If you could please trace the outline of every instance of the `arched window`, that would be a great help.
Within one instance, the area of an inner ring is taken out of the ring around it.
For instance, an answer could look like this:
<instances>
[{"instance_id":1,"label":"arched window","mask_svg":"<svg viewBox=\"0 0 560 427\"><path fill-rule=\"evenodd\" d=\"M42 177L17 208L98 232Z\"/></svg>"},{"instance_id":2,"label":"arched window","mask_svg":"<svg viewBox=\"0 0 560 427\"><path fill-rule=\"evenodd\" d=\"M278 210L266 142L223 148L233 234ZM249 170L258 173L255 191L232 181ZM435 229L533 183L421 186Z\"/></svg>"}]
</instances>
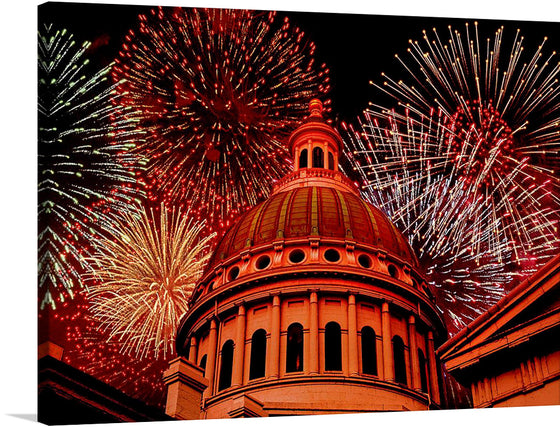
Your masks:
<instances>
[{"instance_id":1,"label":"arched window","mask_svg":"<svg viewBox=\"0 0 560 427\"><path fill-rule=\"evenodd\" d=\"M199 366L203 371L204 372L203 375L205 376L206 371L207 355L203 355L200 361Z\"/></svg>"},{"instance_id":2,"label":"arched window","mask_svg":"<svg viewBox=\"0 0 560 427\"><path fill-rule=\"evenodd\" d=\"M312 167L315 168L324 168L324 155L323 150L319 147L315 147L312 152Z\"/></svg>"},{"instance_id":3,"label":"arched window","mask_svg":"<svg viewBox=\"0 0 560 427\"><path fill-rule=\"evenodd\" d=\"M289 326L287 332L287 347L286 368L286 372L296 372L303 371L303 326L297 322Z\"/></svg>"},{"instance_id":4,"label":"arched window","mask_svg":"<svg viewBox=\"0 0 560 427\"><path fill-rule=\"evenodd\" d=\"M338 371L342 370L341 349L341 329L338 323L334 322L329 322L325 327L325 371Z\"/></svg>"},{"instance_id":5,"label":"arched window","mask_svg":"<svg viewBox=\"0 0 560 427\"><path fill-rule=\"evenodd\" d=\"M428 391L427 375L426 366L426 360L424 355L421 349L418 349L418 356L420 373L421 385L421 389L422 391L427 393Z\"/></svg>"},{"instance_id":6,"label":"arched window","mask_svg":"<svg viewBox=\"0 0 560 427\"><path fill-rule=\"evenodd\" d=\"M332 152L329 151L328 154L328 169L333 170L334 170L334 157L332 153Z\"/></svg>"},{"instance_id":7,"label":"arched window","mask_svg":"<svg viewBox=\"0 0 560 427\"><path fill-rule=\"evenodd\" d=\"M299 160L299 168L307 168L308 166L308 151L307 149L303 149L300 153Z\"/></svg>"},{"instance_id":8,"label":"arched window","mask_svg":"<svg viewBox=\"0 0 560 427\"><path fill-rule=\"evenodd\" d=\"M405 347L402 338L397 335L393 336L393 359L394 365L395 381L404 385L408 384L407 383L406 368L405 359L405 353L404 351Z\"/></svg>"},{"instance_id":9,"label":"arched window","mask_svg":"<svg viewBox=\"0 0 560 427\"><path fill-rule=\"evenodd\" d=\"M266 346L266 331L263 329L259 329L252 335L251 344L250 367L249 379L261 378L265 376Z\"/></svg>"},{"instance_id":10,"label":"arched window","mask_svg":"<svg viewBox=\"0 0 560 427\"><path fill-rule=\"evenodd\" d=\"M362 365L362 372L365 374L376 375L378 374L377 367L376 344L376 335L373 329L368 326L366 326L361 329L361 343Z\"/></svg>"},{"instance_id":11,"label":"arched window","mask_svg":"<svg viewBox=\"0 0 560 427\"><path fill-rule=\"evenodd\" d=\"M232 380L233 356L234 348L234 344L232 340L228 340L223 344L221 352L221 361L218 391L220 391L230 387Z\"/></svg>"}]
</instances>

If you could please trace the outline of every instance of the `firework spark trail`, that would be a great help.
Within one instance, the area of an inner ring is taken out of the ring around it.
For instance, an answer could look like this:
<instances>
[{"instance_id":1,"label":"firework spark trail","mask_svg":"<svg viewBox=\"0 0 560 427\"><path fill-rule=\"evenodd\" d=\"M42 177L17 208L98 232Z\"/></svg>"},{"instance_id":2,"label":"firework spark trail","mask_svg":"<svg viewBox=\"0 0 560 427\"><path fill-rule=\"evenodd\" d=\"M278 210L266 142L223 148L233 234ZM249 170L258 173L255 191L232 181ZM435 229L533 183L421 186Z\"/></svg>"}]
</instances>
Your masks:
<instances>
[{"instance_id":1,"label":"firework spark trail","mask_svg":"<svg viewBox=\"0 0 560 427\"><path fill-rule=\"evenodd\" d=\"M553 176L545 180L530 168L526 157L514 164L507 175L496 174L492 179L492 185L482 185L483 177L488 176L488 164L477 169L474 164L477 157L481 139L477 128L473 126L469 132L462 135L460 151L453 150L459 145L453 140L459 136L455 122L439 112L426 117L405 109L403 114L380 108L366 111L357 130L350 126L346 127L346 149L356 170L362 177L364 196L385 211L399 229L405 233L427 270L430 281L435 286L440 308L447 319L450 331L457 331L501 298L506 290L517 278L531 273L558 249L557 213L558 200L550 186ZM488 157L493 160L497 155L489 148ZM514 264L522 263L521 268L511 269L512 260Z\"/></svg>"},{"instance_id":2,"label":"firework spark trail","mask_svg":"<svg viewBox=\"0 0 560 427\"><path fill-rule=\"evenodd\" d=\"M558 98L560 91L558 81L560 62L553 63L556 51L543 60L544 40L526 64L520 62L524 52L523 39L517 32L510 51L501 56L504 28L500 28L494 33L494 47L487 46L486 60L482 61L478 39L478 24L475 23L476 37L471 41L468 22L464 29L471 44L465 50L459 31L449 27L450 38L446 46L441 42L437 31L433 29L434 41L430 38L427 32L423 33L426 49L417 41L410 41L409 53L420 72L406 64L406 60L396 57L419 85L415 88L388 78L383 85L374 85L398 99L403 104L409 103L419 112L427 116L431 108L439 106L447 117L452 117L460 106L474 124L480 125L476 120L485 109L491 107L499 113L496 118L504 118L514 133L521 130L530 138L530 144L516 146L514 152L520 154L537 147L550 154L559 147L558 133L549 135L544 131L551 128L558 130L560 104ZM476 100L479 106L473 111L468 107ZM535 120L540 114L545 115L544 120ZM528 122L532 129L524 129ZM417 75L422 75L425 80L418 79Z\"/></svg>"},{"instance_id":3,"label":"firework spark trail","mask_svg":"<svg viewBox=\"0 0 560 427\"><path fill-rule=\"evenodd\" d=\"M135 121L144 134L134 150L146 159L148 172L144 175L152 202L177 205L185 204L200 218L206 218L211 228L226 226L229 220L267 195L273 180L280 178L291 168L291 161L283 141L307 113L308 100L329 92L328 68L315 65L313 57L315 46L306 40L302 31L291 26L287 20L277 24L275 12L268 13L239 10L159 8L140 16L138 29L129 31L113 70L113 79L117 81L122 103L132 109L125 118Z\"/></svg>"},{"instance_id":4,"label":"firework spark trail","mask_svg":"<svg viewBox=\"0 0 560 427\"><path fill-rule=\"evenodd\" d=\"M86 292L79 292L71 303L67 301L59 306L56 311L51 313L43 311L39 313L39 318L48 316L51 330L48 338L54 342L59 343L64 347L63 361L68 364L118 389L132 397L163 409L165 402L165 388L161 374L168 366L168 361L154 356L151 352L145 358L139 359L124 353L121 345L110 340L107 333L100 327L100 323L91 314Z\"/></svg>"},{"instance_id":5,"label":"firework spark trail","mask_svg":"<svg viewBox=\"0 0 560 427\"><path fill-rule=\"evenodd\" d=\"M87 267L83 257L88 254L85 243L89 238L90 220L95 213L90 206L101 200L109 200L116 205L126 204L135 193L126 189L134 183L133 170L128 170L114 159L117 155L130 164L134 163L133 157L127 152L127 144L134 133L127 123L114 121L114 115L124 108L112 104L116 94L110 80L109 67L93 71L88 59L89 42L79 43L65 30L56 30L53 25L45 25L40 28L38 36L38 107L39 117L38 166L39 170L38 187L38 216L39 220L38 239L38 279L41 308L49 307L54 309L68 298L74 298L76 292L83 284L80 275ZM119 131L113 131L111 125L117 123ZM116 193L116 187L122 187L123 191Z\"/></svg>"},{"instance_id":6,"label":"firework spark trail","mask_svg":"<svg viewBox=\"0 0 560 427\"><path fill-rule=\"evenodd\" d=\"M206 222L197 222L179 210L168 211L163 204L158 217L152 208L149 212L145 207L132 206L128 211L110 215L102 222L103 232L94 243L96 252L90 260L94 273L87 277L90 281L88 295L92 315L108 335L108 341L118 343L124 353L131 354L138 358L143 358L150 354L154 357L165 357L174 351L174 337L180 318L187 310L191 292L209 257L209 241L213 238L213 234L200 237Z\"/></svg>"},{"instance_id":7,"label":"firework spark trail","mask_svg":"<svg viewBox=\"0 0 560 427\"><path fill-rule=\"evenodd\" d=\"M442 157L440 162L433 162L434 174L449 167L450 160L468 176L475 180L471 188L473 192L489 192L497 201L496 205L503 215L514 217L512 224L521 219L513 205L507 201L509 197L523 198L523 194L531 196L527 201L536 212L540 208L537 190L527 191L527 176L539 182L540 192L552 199L553 207L558 206L558 179L554 174L558 172L560 139L560 86L558 82L560 63L555 62L556 52L545 55L544 48L546 37L531 56L524 49L524 40L519 31L515 34L510 51L504 50L504 27L495 32L493 44L488 38L485 54L479 40L478 24L475 23L475 37L471 37L468 23L465 28L466 37L449 27L449 39L445 45L434 28L433 39L423 32L424 44L411 40L409 52L413 65L408 65L404 59L397 57L417 86L413 86L387 77L383 85L374 85L395 98L417 121L437 115L449 137L448 144L449 154L457 154L457 159ZM368 113L379 118L387 114L382 107L373 105ZM396 117L397 122L404 122L404 117Z\"/></svg>"}]
</instances>

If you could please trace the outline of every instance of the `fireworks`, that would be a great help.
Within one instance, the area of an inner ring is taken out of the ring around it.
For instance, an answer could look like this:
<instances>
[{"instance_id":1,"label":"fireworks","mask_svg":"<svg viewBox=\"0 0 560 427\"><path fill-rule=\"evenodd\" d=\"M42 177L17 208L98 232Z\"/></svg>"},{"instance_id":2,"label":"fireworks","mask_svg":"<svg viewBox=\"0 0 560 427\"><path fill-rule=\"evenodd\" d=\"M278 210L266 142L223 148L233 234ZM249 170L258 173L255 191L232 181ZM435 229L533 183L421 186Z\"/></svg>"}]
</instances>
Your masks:
<instances>
[{"instance_id":1,"label":"fireworks","mask_svg":"<svg viewBox=\"0 0 560 427\"><path fill-rule=\"evenodd\" d=\"M123 353L131 354L138 358L144 358L149 354L154 357L174 352L173 339L181 316L187 311L190 294L209 257L208 243L214 236L210 234L200 239L200 234L206 224L197 222L179 210L170 212L162 205L158 218L153 209L148 212L145 208L133 207L118 214L112 214L103 223L103 236L98 238L95 244L97 252L91 261L94 271L88 293L92 315L108 334L108 341L118 343Z\"/></svg>"},{"instance_id":2,"label":"fireworks","mask_svg":"<svg viewBox=\"0 0 560 427\"><path fill-rule=\"evenodd\" d=\"M90 303L87 298L87 292L78 292L72 301L67 301L59 305L55 311L39 311L39 321L44 324L40 331L39 342L47 340L64 346L63 361L68 364L120 390L130 396L141 400L155 406L163 408L165 401L165 389L162 379L162 373L168 365L168 361L149 354L144 358L140 359L128 354L123 354L120 343L110 342L108 335L100 326L99 322L90 314Z\"/></svg>"},{"instance_id":3,"label":"fireworks","mask_svg":"<svg viewBox=\"0 0 560 427\"><path fill-rule=\"evenodd\" d=\"M452 329L458 329L498 300L518 276L531 273L557 250L559 242L557 225L560 202L557 191L559 182L554 174L558 164L560 113L558 76L560 65L551 63L555 53L543 60L543 45L523 64L523 38L517 33L506 61L501 55L503 29L497 30L493 43L488 40L485 48L480 46L477 25L472 39L467 24L465 36L451 29L448 44L443 44L435 29L433 41L424 32L425 49L417 42L411 42L412 66L399 59L417 86L388 78L383 85L375 85L398 100L399 107L391 110L374 104L366 111L358 132L349 127L348 148L363 179L365 196L382 208L407 236L420 257L428 266L428 272L440 295L440 307L450 318Z\"/></svg>"},{"instance_id":4,"label":"fireworks","mask_svg":"<svg viewBox=\"0 0 560 427\"><path fill-rule=\"evenodd\" d=\"M474 319L486 308L499 300L509 279L503 275L504 267L498 260L506 242L493 240L495 236L481 219L488 217L488 207L473 201L460 185L456 185L456 176L437 174L426 164L419 168L408 158L432 143L433 132L428 128L415 130L403 135L394 126L390 135L374 121L362 121L362 129L367 129L369 133L359 133L350 128L346 143L354 151L350 155L356 168L362 176L364 197L384 211L409 240L427 271L430 281L435 287L438 305L453 327L459 329L466 321ZM494 251L489 250L489 242L495 242ZM460 316L456 313L460 303Z\"/></svg>"},{"instance_id":5,"label":"fireworks","mask_svg":"<svg viewBox=\"0 0 560 427\"><path fill-rule=\"evenodd\" d=\"M134 181L132 175L114 159L117 154L127 160L126 141L110 131L109 120L120 108L113 105L113 88L110 82L108 66L97 71L92 69L87 58L90 42L79 43L66 30L57 30L51 25L44 25L40 30L38 38L38 100L39 122L38 163L39 228L38 233L38 264L41 307L49 306L53 308L68 297L74 298L76 286L82 286L81 273L86 267L84 260L86 236L93 213L88 207L97 202L110 199L117 203L129 197L114 194L115 186L126 187ZM129 132L128 125L119 122L120 133Z\"/></svg>"},{"instance_id":6,"label":"fireworks","mask_svg":"<svg viewBox=\"0 0 560 427\"><path fill-rule=\"evenodd\" d=\"M274 180L283 176L292 166L283 141L307 113L309 99L328 93L329 87L328 68L314 66L314 44L305 41L303 32L291 26L286 18L279 26L275 21L276 13L239 10L159 8L139 17L139 29L128 32L112 73L122 97L120 102L131 109L126 118L137 123L144 134L135 151L147 161L146 183L149 197L153 202L177 205L186 204L192 212L207 220L210 227L226 225L227 221L266 196Z\"/></svg>"},{"instance_id":7,"label":"fireworks","mask_svg":"<svg viewBox=\"0 0 560 427\"><path fill-rule=\"evenodd\" d=\"M522 168L525 176L533 174L552 174L553 168L559 166L560 103L558 102L560 65L554 51L545 56L545 39L532 56L524 54L523 38L518 30L512 42L511 50L502 55L504 31L503 27L496 31L493 42L487 38L485 47L480 45L478 33L478 23L474 24L475 35L473 39L467 23L464 37L460 32L449 27L450 38L447 44L442 43L436 29L432 40L424 31L425 48L417 41L411 41L410 53L417 68L408 65L397 56L400 62L418 85L409 85L402 81L396 82L384 75L387 81L377 87L395 97L401 105L410 109L411 113L429 117L437 113L448 121L448 151L457 157L455 161L463 176L476 177L476 186L483 189L500 185L502 179ZM447 158L441 163L447 165Z\"/></svg>"}]
</instances>

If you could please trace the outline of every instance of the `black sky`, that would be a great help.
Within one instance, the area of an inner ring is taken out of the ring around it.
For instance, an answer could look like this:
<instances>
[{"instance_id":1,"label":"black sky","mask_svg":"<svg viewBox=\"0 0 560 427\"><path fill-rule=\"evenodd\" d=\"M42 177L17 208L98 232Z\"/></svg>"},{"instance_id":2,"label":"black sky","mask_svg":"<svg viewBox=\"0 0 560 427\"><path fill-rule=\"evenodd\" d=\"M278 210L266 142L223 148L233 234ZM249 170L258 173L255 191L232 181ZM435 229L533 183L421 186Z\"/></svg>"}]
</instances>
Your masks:
<instances>
[{"instance_id":1,"label":"black sky","mask_svg":"<svg viewBox=\"0 0 560 427\"><path fill-rule=\"evenodd\" d=\"M278 21L287 15L292 23L304 31L309 39L316 43L316 60L327 65L330 69L332 82L333 118L353 122L370 101L384 100L379 92L369 84L369 80L380 81L381 71L398 78L403 75L403 70L394 57L396 53L405 58L409 39L420 40L423 28L429 31L435 27L442 38L447 39L449 25L462 31L466 22L474 22L467 19L323 13L309 12L279 12ZM67 28L79 39L104 41L98 52L101 62L110 61L120 48L124 34L131 28L136 28L138 14L147 12L153 7L149 6L49 2L39 7L39 24L50 22ZM525 38L526 52L532 52L545 36L549 36L549 49L560 49L560 23L498 20L478 20L481 35L492 37L496 29L503 25L505 30L505 37L513 37L518 27Z\"/></svg>"}]
</instances>

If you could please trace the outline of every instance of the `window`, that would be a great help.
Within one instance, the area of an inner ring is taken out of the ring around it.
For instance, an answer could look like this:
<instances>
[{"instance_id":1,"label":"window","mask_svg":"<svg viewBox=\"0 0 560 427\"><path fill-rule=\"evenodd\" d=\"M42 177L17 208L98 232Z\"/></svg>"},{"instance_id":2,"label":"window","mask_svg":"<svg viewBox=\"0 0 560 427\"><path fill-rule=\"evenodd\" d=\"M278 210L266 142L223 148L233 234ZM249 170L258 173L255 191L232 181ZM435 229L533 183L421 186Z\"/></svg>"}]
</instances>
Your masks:
<instances>
[{"instance_id":1,"label":"window","mask_svg":"<svg viewBox=\"0 0 560 427\"><path fill-rule=\"evenodd\" d=\"M303 326L297 322L289 326L287 332L287 349L286 368L286 372L298 372L303 371Z\"/></svg>"},{"instance_id":2,"label":"window","mask_svg":"<svg viewBox=\"0 0 560 427\"><path fill-rule=\"evenodd\" d=\"M388 267L388 272L391 277L396 278L397 278L398 272L396 266L392 264L389 264Z\"/></svg>"},{"instance_id":3,"label":"window","mask_svg":"<svg viewBox=\"0 0 560 427\"><path fill-rule=\"evenodd\" d=\"M305 149L301 151L299 158L299 168L307 168L308 166L308 153L307 149Z\"/></svg>"},{"instance_id":4,"label":"window","mask_svg":"<svg viewBox=\"0 0 560 427\"><path fill-rule=\"evenodd\" d=\"M422 391L427 393L428 391L427 377L426 366L426 360L424 355L421 349L418 349L419 369L420 369L421 389Z\"/></svg>"},{"instance_id":5,"label":"window","mask_svg":"<svg viewBox=\"0 0 560 427\"><path fill-rule=\"evenodd\" d=\"M371 259L368 255L362 254L358 257L358 262L362 267L367 268L371 268L372 264L372 260Z\"/></svg>"},{"instance_id":6,"label":"window","mask_svg":"<svg viewBox=\"0 0 560 427\"><path fill-rule=\"evenodd\" d=\"M329 151L328 154L328 169L333 170L334 170L334 157L332 153L332 152Z\"/></svg>"},{"instance_id":7,"label":"window","mask_svg":"<svg viewBox=\"0 0 560 427\"><path fill-rule=\"evenodd\" d=\"M251 344L250 367L249 380L253 379L260 378L265 376L266 348L266 331L263 329L258 329L252 336Z\"/></svg>"},{"instance_id":8,"label":"window","mask_svg":"<svg viewBox=\"0 0 560 427\"><path fill-rule=\"evenodd\" d=\"M324 155L323 150L319 147L315 147L312 152L312 167L315 168L324 168Z\"/></svg>"},{"instance_id":9,"label":"window","mask_svg":"<svg viewBox=\"0 0 560 427\"><path fill-rule=\"evenodd\" d=\"M267 255L263 255L257 259L256 263L256 267L259 271L260 270L267 268L270 264L271 260L269 256Z\"/></svg>"},{"instance_id":10,"label":"window","mask_svg":"<svg viewBox=\"0 0 560 427\"><path fill-rule=\"evenodd\" d=\"M229 280L231 281L235 280L238 276L240 271L239 267L235 266L229 271Z\"/></svg>"},{"instance_id":11,"label":"window","mask_svg":"<svg viewBox=\"0 0 560 427\"><path fill-rule=\"evenodd\" d=\"M376 335L373 329L368 326L366 326L361 329L361 343L362 365L362 372L365 374L376 375L378 374L377 369L376 342Z\"/></svg>"},{"instance_id":12,"label":"window","mask_svg":"<svg viewBox=\"0 0 560 427\"><path fill-rule=\"evenodd\" d=\"M234 348L234 344L232 340L228 340L223 344L221 352L221 361L218 391L220 391L230 387L232 380L233 356Z\"/></svg>"},{"instance_id":13,"label":"window","mask_svg":"<svg viewBox=\"0 0 560 427\"><path fill-rule=\"evenodd\" d=\"M407 385L406 367L405 360L405 355L404 351L405 347L402 338L396 335L393 338L393 357L394 365L395 381L404 385Z\"/></svg>"},{"instance_id":14,"label":"window","mask_svg":"<svg viewBox=\"0 0 560 427\"><path fill-rule=\"evenodd\" d=\"M291 251L289 255L289 261L293 263L298 263L302 262L305 258L305 253L300 249L296 249L292 251Z\"/></svg>"},{"instance_id":15,"label":"window","mask_svg":"<svg viewBox=\"0 0 560 427\"><path fill-rule=\"evenodd\" d=\"M335 322L329 322L325 328L325 371L342 371L341 348L341 330L339 324Z\"/></svg>"},{"instance_id":16,"label":"window","mask_svg":"<svg viewBox=\"0 0 560 427\"><path fill-rule=\"evenodd\" d=\"M204 374L203 374L205 377L206 370L207 356L205 353L200 360L199 367L203 370Z\"/></svg>"},{"instance_id":17,"label":"window","mask_svg":"<svg viewBox=\"0 0 560 427\"><path fill-rule=\"evenodd\" d=\"M338 262L340 259L340 253L336 250L331 248L331 249L326 250L324 254L325 259L329 262Z\"/></svg>"}]
</instances>

